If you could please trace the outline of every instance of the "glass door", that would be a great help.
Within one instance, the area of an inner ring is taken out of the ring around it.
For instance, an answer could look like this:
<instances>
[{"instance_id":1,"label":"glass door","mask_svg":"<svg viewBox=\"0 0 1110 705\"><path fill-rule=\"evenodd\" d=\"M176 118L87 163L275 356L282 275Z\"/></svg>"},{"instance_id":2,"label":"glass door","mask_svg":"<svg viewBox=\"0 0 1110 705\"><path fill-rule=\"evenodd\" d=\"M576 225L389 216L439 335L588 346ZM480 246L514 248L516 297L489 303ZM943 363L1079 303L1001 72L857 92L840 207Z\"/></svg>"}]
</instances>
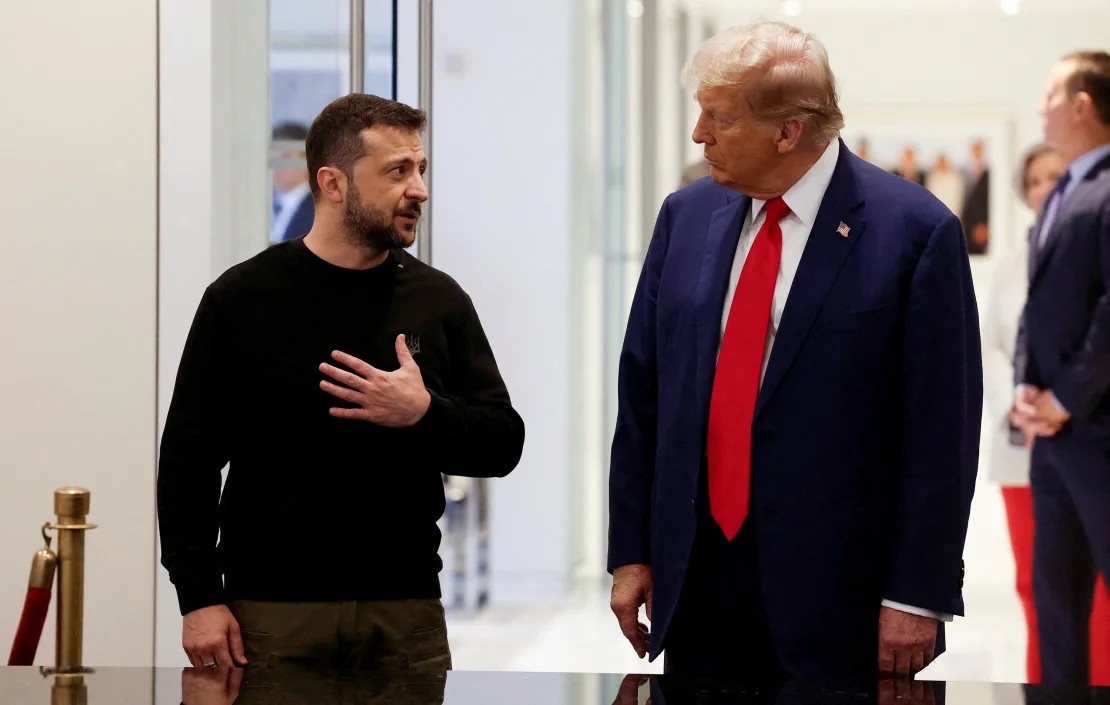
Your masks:
<instances>
[{"instance_id":1,"label":"glass door","mask_svg":"<svg viewBox=\"0 0 1110 705\"><path fill-rule=\"evenodd\" d=\"M332 100L352 92L366 92L429 109L431 101L431 0L401 3L396 0L269 0L269 64L271 136L269 167L274 191L267 242L260 242L261 246L303 236L312 223L308 218L296 217L296 208L305 208L307 178L303 142L312 119ZM428 262L431 252L430 213L427 208L412 253ZM424 148L430 152L431 126L430 118Z\"/></svg>"},{"instance_id":2,"label":"glass door","mask_svg":"<svg viewBox=\"0 0 1110 705\"><path fill-rule=\"evenodd\" d=\"M431 1L423 0L158 0L159 13L158 346L158 439L162 433L180 357L201 293L218 276L273 244L306 234L314 218L303 143L310 122L330 101L354 91L371 92L430 110ZM155 661L160 666L179 666L187 664L180 646L181 623L176 594L164 569L155 575ZM430 219L427 208L413 253L427 261L431 255ZM426 141L432 138L430 119Z\"/></svg>"}]
</instances>

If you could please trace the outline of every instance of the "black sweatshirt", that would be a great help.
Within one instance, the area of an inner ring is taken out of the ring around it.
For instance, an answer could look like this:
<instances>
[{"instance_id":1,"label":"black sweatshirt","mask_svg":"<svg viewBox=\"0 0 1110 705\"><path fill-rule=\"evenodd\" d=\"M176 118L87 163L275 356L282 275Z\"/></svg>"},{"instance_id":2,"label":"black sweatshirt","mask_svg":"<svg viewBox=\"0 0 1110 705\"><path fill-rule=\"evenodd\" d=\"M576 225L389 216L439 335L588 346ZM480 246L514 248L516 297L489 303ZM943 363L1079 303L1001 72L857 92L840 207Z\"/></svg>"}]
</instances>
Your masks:
<instances>
[{"instance_id":1,"label":"black sweatshirt","mask_svg":"<svg viewBox=\"0 0 1110 705\"><path fill-rule=\"evenodd\" d=\"M272 247L228 271L206 290L195 316L181 361L162 441L157 487L163 564L176 587L181 613L238 599L310 601L440 598L437 521L445 507L441 473L475 477L505 476L519 463L525 426L513 408L470 298L452 279L402 251L393 251L382 265L368 270L344 270L317 257L299 239ZM425 416L411 428L392 429L330 416L329 408L349 405L319 389L321 362L343 368L330 357L338 349L388 372L399 368L394 340L404 333L433 400ZM221 470L230 462L221 496Z\"/></svg>"}]
</instances>

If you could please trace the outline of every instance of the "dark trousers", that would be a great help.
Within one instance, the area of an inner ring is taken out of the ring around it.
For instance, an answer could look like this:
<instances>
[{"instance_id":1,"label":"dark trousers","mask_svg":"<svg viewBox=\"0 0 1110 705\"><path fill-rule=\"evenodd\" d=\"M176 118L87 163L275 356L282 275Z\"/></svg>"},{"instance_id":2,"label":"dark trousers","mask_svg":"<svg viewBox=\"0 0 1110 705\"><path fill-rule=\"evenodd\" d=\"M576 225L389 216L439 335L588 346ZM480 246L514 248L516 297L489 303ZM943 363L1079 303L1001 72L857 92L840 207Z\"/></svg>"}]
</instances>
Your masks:
<instances>
[{"instance_id":1,"label":"dark trousers","mask_svg":"<svg viewBox=\"0 0 1110 705\"><path fill-rule=\"evenodd\" d=\"M1074 429L1066 429L1059 437L1038 440L1033 449L1031 479L1034 510L1033 591L1037 616L1043 682L1048 685L1086 685L1089 681L1089 629L1093 591L1098 571L1110 576L1110 443L1101 443L1076 436Z\"/></svg>"},{"instance_id":2,"label":"dark trousers","mask_svg":"<svg viewBox=\"0 0 1110 705\"><path fill-rule=\"evenodd\" d=\"M664 673L683 679L715 678L726 677L752 683L770 683L785 680L786 674L776 655L763 605L757 572L754 533L751 517L734 540L729 543L704 506L699 508L699 524L683 590L665 640Z\"/></svg>"},{"instance_id":3,"label":"dark trousers","mask_svg":"<svg viewBox=\"0 0 1110 705\"><path fill-rule=\"evenodd\" d=\"M353 602L282 602L236 601L229 606L240 627L249 667L268 666L273 667L294 666L343 672L392 671L414 671L441 673L452 668L443 606L438 600L409 600Z\"/></svg>"}]
</instances>

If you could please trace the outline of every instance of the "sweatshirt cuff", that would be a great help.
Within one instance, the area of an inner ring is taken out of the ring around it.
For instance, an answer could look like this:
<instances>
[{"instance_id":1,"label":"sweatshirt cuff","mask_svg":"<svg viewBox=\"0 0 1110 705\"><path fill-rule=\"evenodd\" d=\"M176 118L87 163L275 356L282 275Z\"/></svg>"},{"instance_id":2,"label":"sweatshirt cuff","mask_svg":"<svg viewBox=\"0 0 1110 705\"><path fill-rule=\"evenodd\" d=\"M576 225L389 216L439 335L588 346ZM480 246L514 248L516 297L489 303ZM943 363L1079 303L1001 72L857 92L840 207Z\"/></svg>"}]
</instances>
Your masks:
<instances>
[{"instance_id":1,"label":"sweatshirt cuff","mask_svg":"<svg viewBox=\"0 0 1110 705\"><path fill-rule=\"evenodd\" d=\"M428 408L423 417L415 424L415 428L435 431L441 431L450 424L458 409L457 405L452 401L428 390L431 400Z\"/></svg>"},{"instance_id":2,"label":"sweatshirt cuff","mask_svg":"<svg viewBox=\"0 0 1110 705\"><path fill-rule=\"evenodd\" d=\"M221 577L216 575L214 578L207 578L200 580L174 581L177 593L180 611L182 616L201 608L217 605L225 604L226 599Z\"/></svg>"}]
</instances>

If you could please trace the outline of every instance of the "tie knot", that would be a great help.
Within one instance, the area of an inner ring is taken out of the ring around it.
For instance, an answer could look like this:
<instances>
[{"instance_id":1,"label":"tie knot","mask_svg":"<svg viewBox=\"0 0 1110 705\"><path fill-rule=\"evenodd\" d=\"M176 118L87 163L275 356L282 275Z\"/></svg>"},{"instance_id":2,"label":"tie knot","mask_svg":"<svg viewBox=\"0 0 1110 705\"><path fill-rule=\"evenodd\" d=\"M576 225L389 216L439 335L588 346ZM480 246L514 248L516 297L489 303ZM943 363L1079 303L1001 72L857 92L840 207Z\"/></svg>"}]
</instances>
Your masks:
<instances>
[{"instance_id":1,"label":"tie knot","mask_svg":"<svg viewBox=\"0 0 1110 705\"><path fill-rule=\"evenodd\" d=\"M1064 172L1058 180L1053 189L1054 193L1059 194L1062 196L1070 182L1071 178L1071 174L1070 170L1065 170Z\"/></svg>"},{"instance_id":2,"label":"tie knot","mask_svg":"<svg viewBox=\"0 0 1110 705\"><path fill-rule=\"evenodd\" d=\"M1061 176L1058 182L1061 190L1065 189L1070 182L1072 176L1070 170L1065 170Z\"/></svg>"},{"instance_id":3,"label":"tie knot","mask_svg":"<svg viewBox=\"0 0 1110 705\"><path fill-rule=\"evenodd\" d=\"M776 224L790 212L790 208L781 197L776 197L766 202L767 222L771 224Z\"/></svg>"}]
</instances>

